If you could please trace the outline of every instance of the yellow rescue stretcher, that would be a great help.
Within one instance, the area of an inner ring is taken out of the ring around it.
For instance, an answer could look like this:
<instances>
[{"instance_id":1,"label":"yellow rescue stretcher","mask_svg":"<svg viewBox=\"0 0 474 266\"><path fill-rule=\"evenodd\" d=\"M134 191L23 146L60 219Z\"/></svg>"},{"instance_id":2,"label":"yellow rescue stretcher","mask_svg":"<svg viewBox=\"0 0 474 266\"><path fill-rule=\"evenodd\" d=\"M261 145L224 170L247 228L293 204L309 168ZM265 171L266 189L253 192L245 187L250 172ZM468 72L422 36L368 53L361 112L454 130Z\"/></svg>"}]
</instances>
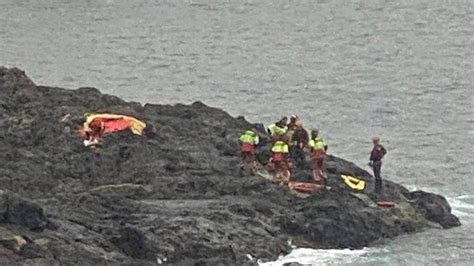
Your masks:
<instances>
[{"instance_id":1,"label":"yellow rescue stretcher","mask_svg":"<svg viewBox=\"0 0 474 266\"><path fill-rule=\"evenodd\" d=\"M348 175L341 175L341 177L344 181L346 185L352 189L361 191L365 189L365 185L366 185L365 181Z\"/></svg>"}]
</instances>

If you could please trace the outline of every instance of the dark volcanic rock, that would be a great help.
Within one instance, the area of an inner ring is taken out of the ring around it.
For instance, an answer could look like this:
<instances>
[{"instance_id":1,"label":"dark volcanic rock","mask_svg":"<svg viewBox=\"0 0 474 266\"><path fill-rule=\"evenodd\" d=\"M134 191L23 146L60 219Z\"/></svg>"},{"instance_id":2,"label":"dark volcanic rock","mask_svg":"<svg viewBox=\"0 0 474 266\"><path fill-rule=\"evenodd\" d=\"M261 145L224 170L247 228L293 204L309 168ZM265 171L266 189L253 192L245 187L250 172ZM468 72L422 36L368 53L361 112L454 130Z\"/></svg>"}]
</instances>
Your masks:
<instances>
[{"instance_id":1,"label":"dark volcanic rock","mask_svg":"<svg viewBox=\"0 0 474 266\"><path fill-rule=\"evenodd\" d=\"M332 190L318 192L306 199L300 198L286 188L256 177L240 175L238 137L248 127L257 127L264 143L268 138L262 125L250 125L244 118L234 118L223 111L200 103L189 105L161 105L128 103L114 96L101 94L96 88L82 88L74 90L37 86L20 70L0 68L0 246L0 264L62 265L77 264L92 264L155 265L159 263L184 264L254 264L257 259L275 259L278 255L290 252L289 241L300 247L331 248L361 248L378 239L417 231L438 224L445 228L459 225L459 220L450 213L450 208L444 197L424 192L410 192L401 186L387 180L384 187L387 197L397 202L397 207L389 210L377 207L372 200L373 179L371 175L350 162L329 155L325 162ZM78 134L79 121L85 112L112 112L136 116L149 124L142 137L123 132L106 137L103 149L96 153L83 146ZM369 184L363 193L356 193L347 188L340 178L341 174L356 175ZM309 165L295 172L294 178L298 180L309 179ZM260 147L259 161L267 162L269 154L267 144Z\"/></svg>"},{"instance_id":2,"label":"dark volcanic rock","mask_svg":"<svg viewBox=\"0 0 474 266\"><path fill-rule=\"evenodd\" d=\"M438 223L444 228L449 228L461 225L459 219L451 213L451 208L449 204L445 198L439 195L434 194L421 191L410 192L407 197L412 200L417 208L425 218L433 222Z\"/></svg>"},{"instance_id":3,"label":"dark volcanic rock","mask_svg":"<svg viewBox=\"0 0 474 266\"><path fill-rule=\"evenodd\" d=\"M17 225L25 227L31 230L41 231L45 229L48 223L48 221L44 215L42 208L36 204L27 200L23 199L18 196L11 193L0 190L0 223L8 223Z\"/></svg>"}]
</instances>

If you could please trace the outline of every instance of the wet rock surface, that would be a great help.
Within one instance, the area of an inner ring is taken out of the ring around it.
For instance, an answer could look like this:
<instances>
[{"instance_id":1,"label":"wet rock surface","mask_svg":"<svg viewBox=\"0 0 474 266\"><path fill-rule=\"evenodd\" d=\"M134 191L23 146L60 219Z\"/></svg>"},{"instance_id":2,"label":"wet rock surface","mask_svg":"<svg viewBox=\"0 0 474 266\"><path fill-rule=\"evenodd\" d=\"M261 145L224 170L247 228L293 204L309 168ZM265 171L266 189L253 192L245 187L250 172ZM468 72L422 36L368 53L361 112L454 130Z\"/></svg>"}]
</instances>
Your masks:
<instances>
[{"instance_id":1,"label":"wet rock surface","mask_svg":"<svg viewBox=\"0 0 474 266\"><path fill-rule=\"evenodd\" d=\"M198 102L191 105L161 105L129 103L114 96L105 95L93 88L70 90L35 85L21 70L0 67L0 264L48 265L75 264L79 261L85 264L151 265L162 264L254 264L257 259L269 260L291 251L291 246L321 248L361 248L381 239L434 227L445 228L461 225L442 196L420 191L412 192L389 180L384 183L385 197L396 202L397 206L391 209L376 207L372 176L352 163L329 155L325 163L332 190L316 192L308 198L300 198L286 188L257 177L241 174L239 170L239 146L236 139L249 127L258 127L263 140L267 139L262 125L251 125L242 118L234 118L223 111ZM86 112L111 112L135 116L149 125L142 137L125 132L107 136L103 148L96 153L84 147L78 133L80 117ZM350 190L341 179L341 173L356 176L367 181L367 188L361 193ZM309 165L295 172L295 180L309 179ZM259 160L264 163L269 154L262 145Z\"/></svg>"}]
</instances>

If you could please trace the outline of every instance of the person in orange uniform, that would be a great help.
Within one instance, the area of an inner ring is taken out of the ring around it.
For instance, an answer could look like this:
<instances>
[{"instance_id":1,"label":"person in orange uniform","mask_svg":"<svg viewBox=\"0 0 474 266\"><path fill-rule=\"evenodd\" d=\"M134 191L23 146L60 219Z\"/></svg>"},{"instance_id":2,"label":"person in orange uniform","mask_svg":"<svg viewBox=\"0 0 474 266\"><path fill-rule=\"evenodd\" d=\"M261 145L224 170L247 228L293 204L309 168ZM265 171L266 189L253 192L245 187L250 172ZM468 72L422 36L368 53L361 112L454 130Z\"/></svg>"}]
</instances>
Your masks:
<instances>
[{"instance_id":1,"label":"person in orange uniform","mask_svg":"<svg viewBox=\"0 0 474 266\"><path fill-rule=\"evenodd\" d=\"M269 126L267 131L270 133L272 140L272 151L273 155L272 160L274 168L275 174L275 181L279 182L288 183L291 175L290 170L290 163L288 159L289 149L289 144L288 146L290 136L288 136L287 118L283 117L281 120L276 123Z\"/></svg>"},{"instance_id":2,"label":"person in orange uniform","mask_svg":"<svg viewBox=\"0 0 474 266\"><path fill-rule=\"evenodd\" d=\"M241 166L242 168L245 164L253 166L254 168L256 165L256 161L255 148L258 143L259 145L259 137L255 129L252 129L245 131L243 135L239 138L239 140L241 147Z\"/></svg>"},{"instance_id":3,"label":"person in orange uniform","mask_svg":"<svg viewBox=\"0 0 474 266\"><path fill-rule=\"evenodd\" d=\"M319 129L315 129L311 131L311 139L309 142L309 146L311 150L311 154L313 173L313 178L317 183L321 182L326 186L326 174L324 173L323 166L324 161L328 147L325 141L322 137L319 137Z\"/></svg>"}]
</instances>

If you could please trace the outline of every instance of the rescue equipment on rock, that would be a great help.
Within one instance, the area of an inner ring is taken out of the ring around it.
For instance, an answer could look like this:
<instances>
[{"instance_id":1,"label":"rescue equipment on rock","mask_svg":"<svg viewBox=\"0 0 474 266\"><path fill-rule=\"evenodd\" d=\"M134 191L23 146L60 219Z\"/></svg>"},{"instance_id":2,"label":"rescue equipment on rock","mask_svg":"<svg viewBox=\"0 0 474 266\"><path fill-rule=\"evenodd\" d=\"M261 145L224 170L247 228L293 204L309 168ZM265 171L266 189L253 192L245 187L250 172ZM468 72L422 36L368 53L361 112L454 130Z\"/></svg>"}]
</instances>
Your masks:
<instances>
[{"instance_id":1,"label":"rescue equipment on rock","mask_svg":"<svg viewBox=\"0 0 474 266\"><path fill-rule=\"evenodd\" d=\"M104 133L107 134L129 129L136 135L142 135L143 131L147 124L133 117L129 116L112 114L103 113L101 114L87 114L85 124L84 122L83 127L86 131L90 127L91 123L98 122L102 122L104 125Z\"/></svg>"},{"instance_id":2,"label":"rescue equipment on rock","mask_svg":"<svg viewBox=\"0 0 474 266\"><path fill-rule=\"evenodd\" d=\"M341 177L344 181L346 185L352 189L361 191L365 189L365 181L354 177L352 176L345 175L341 175Z\"/></svg>"},{"instance_id":3,"label":"rescue equipment on rock","mask_svg":"<svg viewBox=\"0 0 474 266\"><path fill-rule=\"evenodd\" d=\"M310 194L315 191L319 190L324 189L325 186L320 184L315 183L303 182L299 182L291 181L288 183L288 187L293 190L299 192L307 194Z\"/></svg>"},{"instance_id":4,"label":"rescue equipment on rock","mask_svg":"<svg viewBox=\"0 0 474 266\"><path fill-rule=\"evenodd\" d=\"M135 118L130 116L121 115L104 113L100 113L96 114L85 114L86 119L83 125L80 129L81 138L85 139L84 144L86 146L93 146L100 145L101 140L103 136L109 134L129 129L134 134L138 135L142 135L143 131L146 127L146 123Z\"/></svg>"},{"instance_id":5,"label":"rescue equipment on rock","mask_svg":"<svg viewBox=\"0 0 474 266\"><path fill-rule=\"evenodd\" d=\"M387 208L391 208L395 206L395 203L391 201L378 201L377 204L380 207Z\"/></svg>"}]
</instances>

